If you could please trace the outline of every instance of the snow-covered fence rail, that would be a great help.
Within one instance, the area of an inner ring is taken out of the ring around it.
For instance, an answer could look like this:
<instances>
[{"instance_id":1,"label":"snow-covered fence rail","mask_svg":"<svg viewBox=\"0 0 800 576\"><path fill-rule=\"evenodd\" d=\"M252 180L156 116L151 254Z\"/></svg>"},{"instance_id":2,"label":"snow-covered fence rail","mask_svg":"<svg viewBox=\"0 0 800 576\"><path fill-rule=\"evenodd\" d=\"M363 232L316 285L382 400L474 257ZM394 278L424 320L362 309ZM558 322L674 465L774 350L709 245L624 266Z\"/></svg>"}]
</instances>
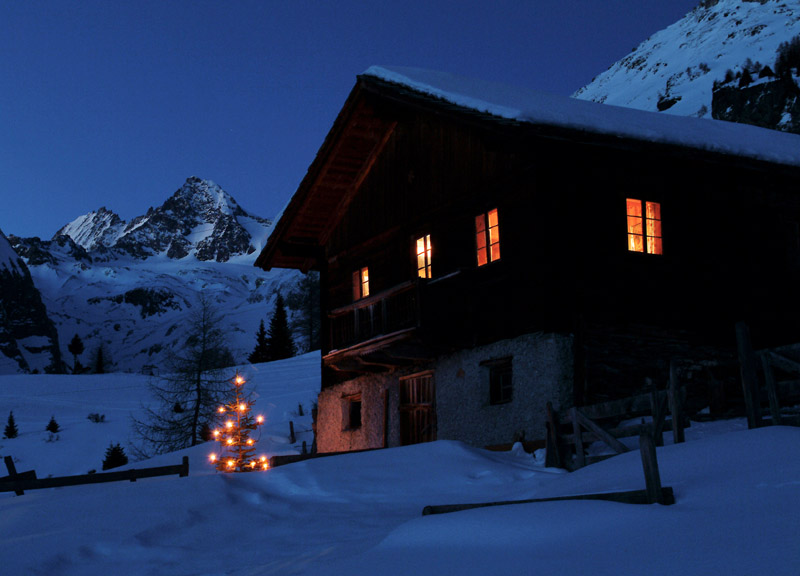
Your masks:
<instances>
[{"instance_id":1,"label":"snow-covered fence rail","mask_svg":"<svg viewBox=\"0 0 800 576\"><path fill-rule=\"evenodd\" d=\"M645 386L651 390L647 393L594 405L570 408L566 413L559 415L554 411L551 403L547 403L546 466L574 469L630 450L618 439L649 434L657 445L663 445L663 432L668 426L672 429L674 443L684 442L684 428L689 424L683 409L686 392L680 387L675 368L671 364L668 389L659 391L648 378ZM613 450L615 454L589 457L585 453L585 448L590 442L601 441ZM602 422L618 422L624 419L632 419L641 416L652 416L651 421L637 424L603 426Z\"/></svg>"},{"instance_id":2,"label":"snow-covered fence rail","mask_svg":"<svg viewBox=\"0 0 800 576\"><path fill-rule=\"evenodd\" d=\"M137 479L178 474L181 478L189 475L189 460L187 456L182 457L182 464L165 466L135 469L131 469L123 471L45 478L36 478L35 471L17 473L11 456L6 456L4 460L10 476L0 478L0 492L14 491L18 495L22 495L26 490L50 488L120 481L130 481L134 483Z\"/></svg>"}]
</instances>

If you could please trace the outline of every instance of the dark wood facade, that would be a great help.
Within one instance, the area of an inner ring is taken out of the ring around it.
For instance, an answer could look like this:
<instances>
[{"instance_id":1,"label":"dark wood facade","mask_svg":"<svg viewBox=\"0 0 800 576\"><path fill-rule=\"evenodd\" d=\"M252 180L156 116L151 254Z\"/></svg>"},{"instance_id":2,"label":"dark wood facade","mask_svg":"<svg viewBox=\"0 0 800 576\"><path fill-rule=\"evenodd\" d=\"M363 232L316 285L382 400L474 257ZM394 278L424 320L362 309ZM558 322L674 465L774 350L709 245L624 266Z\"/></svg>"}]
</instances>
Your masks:
<instances>
[{"instance_id":1,"label":"dark wood facade","mask_svg":"<svg viewBox=\"0 0 800 576\"><path fill-rule=\"evenodd\" d=\"M514 121L464 108L373 77L362 75L257 263L261 268L288 267L321 271L323 310L323 388L365 374L380 373L427 362L443 354L533 332L569 333L575 341L574 401L626 393L641 384L645 376L658 377L672 357L699 362L734 349L734 322L746 320L759 346L800 341L800 167L575 129ZM660 203L664 254L635 253L627 249L626 198ZM484 266L476 266L475 216L493 209L498 210L501 258ZM418 278L415 239L428 235L433 247L431 279ZM369 270L369 297L354 300L354 271Z\"/></svg>"}]
</instances>

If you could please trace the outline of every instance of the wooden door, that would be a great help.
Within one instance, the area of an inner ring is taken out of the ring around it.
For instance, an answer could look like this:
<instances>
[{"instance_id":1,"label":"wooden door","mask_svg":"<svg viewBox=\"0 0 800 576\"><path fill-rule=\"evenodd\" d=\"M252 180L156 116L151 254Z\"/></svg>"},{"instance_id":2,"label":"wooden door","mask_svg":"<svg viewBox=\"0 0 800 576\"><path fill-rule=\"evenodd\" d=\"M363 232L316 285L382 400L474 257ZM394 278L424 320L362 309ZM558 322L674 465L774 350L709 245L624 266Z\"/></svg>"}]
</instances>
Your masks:
<instances>
[{"instance_id":1,"label":"wooden door","mask_svg":"<svg viewBox=\"0 0 800 576\"><path fill-rule=\"evenodd\" d=\"M400 381L400 402L399 406L400 420L401 445L406 445L432 441L436 440L435 386L432 372L409 377Z\"/></svg>"}]
</instances>

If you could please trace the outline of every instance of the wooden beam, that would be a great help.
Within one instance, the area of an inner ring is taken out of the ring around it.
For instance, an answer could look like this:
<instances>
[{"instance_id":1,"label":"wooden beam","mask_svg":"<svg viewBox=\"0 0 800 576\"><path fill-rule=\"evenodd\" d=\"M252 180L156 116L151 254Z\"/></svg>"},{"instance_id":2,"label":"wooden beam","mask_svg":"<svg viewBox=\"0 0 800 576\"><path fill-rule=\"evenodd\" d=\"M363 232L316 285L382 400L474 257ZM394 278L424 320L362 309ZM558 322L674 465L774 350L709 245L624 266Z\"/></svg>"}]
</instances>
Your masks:
<instances>
[{"instance_id":1,"label":"wooden beam","mask_svg":"<svg viewBox=\"0 0 800 576\"><path fill-rule=\"evenodd\" d=\"M646 490L627 491L589 494L519 500L464 504L442 505L427 506L423 508L422 516L441 514L486 507L549 502L573 500L597 500L631 504L651 504L650 498ZM661 504L670 505L675 503L674 493L672 487L664 487L659 498Z\"/></svg>"},{"instance_id":2,"label":"wooden beam","mask_svg":"<svg viewBox=\"0 0 800 576\"><path fill-rule=\"evenodd\" d=\"M618 453L623 453L629 451L629 448L623 444L583 414L579 409L575 409L575 415L580 425L589 430Z\"/></svg>"}]
</instances>

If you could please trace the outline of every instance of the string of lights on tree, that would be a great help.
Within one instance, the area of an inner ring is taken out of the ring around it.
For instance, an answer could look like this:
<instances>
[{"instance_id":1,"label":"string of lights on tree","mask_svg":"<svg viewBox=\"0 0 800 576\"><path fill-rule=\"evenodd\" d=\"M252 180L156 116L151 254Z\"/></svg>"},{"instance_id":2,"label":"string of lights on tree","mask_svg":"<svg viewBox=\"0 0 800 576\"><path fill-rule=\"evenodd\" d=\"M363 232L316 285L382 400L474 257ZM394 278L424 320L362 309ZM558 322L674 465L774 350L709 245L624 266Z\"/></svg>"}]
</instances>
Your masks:
<instances>
[{"instance_id":1,"label":"string of lights on tree","mask_svg":"<svg viewBox=\"0 0 800 576\"><path fill-rule=\"evenodd\" d=\"M210 459L218 471L227 472L241 472L257 470L265 470L269 468L269 463L265 456L256 459L255 453L257 439L251 438L251 433L259 429L264 423L263 416L253 416L252 409L255 402L247 399L244 393L245 380L237 371L235 376L230 381L233 387L232 399L218 408L218 414L223 420L222 426L212 431L214 439L220 443L220 453L211 454Z\"/></svg>"}]
</instances>

